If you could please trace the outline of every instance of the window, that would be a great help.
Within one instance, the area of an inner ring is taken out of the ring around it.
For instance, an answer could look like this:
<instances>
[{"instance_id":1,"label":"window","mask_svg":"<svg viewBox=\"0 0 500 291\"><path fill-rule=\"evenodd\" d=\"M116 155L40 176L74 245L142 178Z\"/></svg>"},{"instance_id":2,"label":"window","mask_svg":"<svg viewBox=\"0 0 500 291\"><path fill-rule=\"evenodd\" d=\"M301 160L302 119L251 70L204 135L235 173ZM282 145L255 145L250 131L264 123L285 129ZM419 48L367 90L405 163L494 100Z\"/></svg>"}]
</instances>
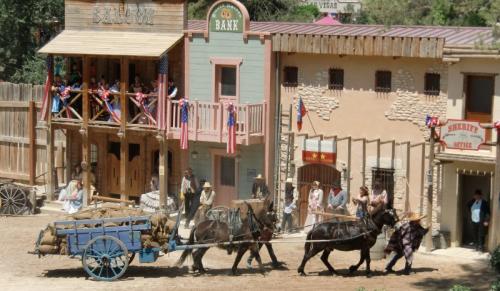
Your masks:
<instances>
[{"instance_id":1,"label":"window","mask_svg":"<svg viewBox=\"0 0 500 291\"><path fill-rule=\"evenodd\" d=\"M223 96L236 96L237 71L235 67L221 67L220 73L221 83L221 88L220 88L222 97Z\"/></svg>"},{"instance_id":2,"label":"window","mask_svg":"<svg viewBox=\"0 0 500 291\"><path fill-rule=\"evenodd\" d=\"M388 201L388 207L391 208L393 207L394 193L394 169L380 168L375 168L377 167L373 168L372 169L372 189L376 182L381 182L382 186L387 193Z\"/></svg>"},{"instance_id":3,"label":"window","mask_svg":"<svg viewBox=\"0 0 500 291\"><path fill-rule=\"evenodd\" d=\"M221 157L220 160L220 184L223 186L235 186L236 177L235 176L235 158L227 157Z\"/></svg>"},{"instance_id":4,"label":"window","mask_svg":"<svg viewBox=\"0 0 500 291\"><path fill-rule=\"evenodd\" d=\"M392 88L391 83L392 75L390 71L378 71L376 72L375 81L375 91L378 92L390 92Z\"/></svg>"},{"instance_id":5,"label":"window","mask_svg":"<svg viewBox=\"0 0 500 291\"><path fill-rule=\"evenodd\" d=\"M298 85L298 67L285 67L284 70L284 86L293 87L299 86Z\"/></svg>"},{"instance_id":6,"label":"window","mask_svg":"<svg viewBox=\"0 0 500 291\"><path fill-rule=\"evenodd\" d=\"M432 73L426 73L425 76L424 92L426 95L430 95L437 96L440 94L440 74Z\"/></svg>"},{"instance_id":7,"label":"window","mask_svg":"<svg viewBox=\"0 0 500 291\"><path fill-rule=\"evenodd\" d=\"M333 69L333 68L329 70L329 89L338 90L342 90L344 87L344 70L342 69Z\"/></svg>"}]
</instances>

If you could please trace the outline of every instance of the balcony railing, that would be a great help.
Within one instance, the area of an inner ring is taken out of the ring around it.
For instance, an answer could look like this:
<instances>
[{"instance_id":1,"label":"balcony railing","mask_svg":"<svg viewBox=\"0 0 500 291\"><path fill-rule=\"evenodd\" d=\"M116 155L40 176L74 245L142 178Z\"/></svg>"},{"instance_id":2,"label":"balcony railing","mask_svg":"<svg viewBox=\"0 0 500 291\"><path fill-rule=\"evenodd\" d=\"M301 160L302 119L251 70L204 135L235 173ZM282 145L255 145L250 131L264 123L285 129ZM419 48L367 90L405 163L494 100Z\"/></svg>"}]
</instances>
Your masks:
<instances>
[{"instance_id":1,"label":"balcony railing","mask_svg":"<svg viewBox=\"0 0 500 291\"><path fill-rule=\"evenodd\" d=\"M188 119L189 139L196 141L223 142L227 141L228 129L227 124L229 115L226 104L210 102L189 101ZM234 106L236 114L236 126L237 144L249 144L262 143L266 126L266 103L256 104L238 104ZM123 121L119 92L95 90L89 92L89 125L120 126ZM127 101L125 105L127 109L127 129L142 129L157 130L156 115L158 103L156 94L144 94L126 93ZM70 90L61 102L60 111L53 115L54 120L61 122L83 122L82 107L83 99L81 90ZM168 100L166 106L166 132L169 139L180 139L181 117L180 101Z\"/></svg>"}]
</instances>

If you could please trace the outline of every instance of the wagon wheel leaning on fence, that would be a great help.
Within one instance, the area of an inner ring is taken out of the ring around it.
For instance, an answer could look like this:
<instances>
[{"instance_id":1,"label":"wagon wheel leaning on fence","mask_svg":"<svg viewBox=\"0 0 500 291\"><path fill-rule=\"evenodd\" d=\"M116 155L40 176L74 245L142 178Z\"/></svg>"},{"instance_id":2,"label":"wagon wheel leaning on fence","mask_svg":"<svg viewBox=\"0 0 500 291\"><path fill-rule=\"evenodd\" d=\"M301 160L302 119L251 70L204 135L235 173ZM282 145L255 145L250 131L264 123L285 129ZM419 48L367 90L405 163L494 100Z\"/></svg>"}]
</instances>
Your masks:
<instances>
[{"instance_id":1,"label":"wagon wheel leaning on fence","mask_svg":"<svg viewBox=\"0 0 500 291\"><path fill-rule=\"evenodd\" d=\"M15 185L11 184L5 184L0 187L0 215L18 215L22 214L27 211L31 210L30 203L28 197L27 190Z\"/></svg>"}]
</instances>

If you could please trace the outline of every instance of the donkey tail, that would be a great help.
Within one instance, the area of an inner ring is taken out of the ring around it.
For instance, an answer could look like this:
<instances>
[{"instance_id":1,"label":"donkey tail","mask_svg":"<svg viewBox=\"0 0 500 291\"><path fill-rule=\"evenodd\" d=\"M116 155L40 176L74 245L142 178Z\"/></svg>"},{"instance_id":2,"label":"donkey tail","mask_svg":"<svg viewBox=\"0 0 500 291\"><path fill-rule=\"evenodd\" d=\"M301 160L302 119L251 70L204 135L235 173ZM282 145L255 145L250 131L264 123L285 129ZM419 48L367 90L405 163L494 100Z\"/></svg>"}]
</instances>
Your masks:
<instances>
[{"instance_id":1,"label":"donkey tail","mask_svg":"<svg viewBox=\"0 0 500 291\"><path fill-rule=\"evenodd\" d=\"M184 263L188 256L192 256L192 254L193 250L190 248L186 248L188 249L185 249L176 263L176 264L177 267L181 267ZM194 244L194 238L196 229L196 225L191 231L187 245L191 245Z\"/></svg>"}]
</instances>

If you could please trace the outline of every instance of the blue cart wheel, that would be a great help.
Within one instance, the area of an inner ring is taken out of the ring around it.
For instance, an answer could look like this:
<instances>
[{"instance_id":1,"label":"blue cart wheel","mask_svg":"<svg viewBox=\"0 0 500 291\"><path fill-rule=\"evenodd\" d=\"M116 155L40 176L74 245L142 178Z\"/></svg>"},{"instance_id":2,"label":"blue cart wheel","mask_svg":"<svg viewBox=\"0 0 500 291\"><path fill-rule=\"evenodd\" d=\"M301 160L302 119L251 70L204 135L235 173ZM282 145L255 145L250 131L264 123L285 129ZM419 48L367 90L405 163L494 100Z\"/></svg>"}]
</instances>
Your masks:
<instances>
[{"instance_id":1,"label":"blue cart wheel","mask_svg":"<svg viewBox=\"0 0 500 291\"><path fill-rule=\"evenodd\" d=\"M123 242L114 237L105 235L96 237L89 241L85 248L82 258L83 269L92 277L100 281L112 281L118 279L124 274L128 267L129 263L128 251Z\"/></svg>"}]
</instances>

